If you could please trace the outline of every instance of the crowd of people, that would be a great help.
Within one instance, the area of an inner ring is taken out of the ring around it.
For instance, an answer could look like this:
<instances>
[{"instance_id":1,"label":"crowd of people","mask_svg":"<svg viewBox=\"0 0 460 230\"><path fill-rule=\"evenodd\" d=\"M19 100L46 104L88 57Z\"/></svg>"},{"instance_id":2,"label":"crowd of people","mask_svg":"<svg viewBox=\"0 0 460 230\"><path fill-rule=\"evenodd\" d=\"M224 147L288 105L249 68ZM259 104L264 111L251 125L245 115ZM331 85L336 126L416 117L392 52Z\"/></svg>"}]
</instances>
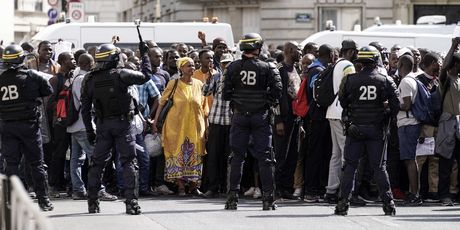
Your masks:
<instances>
[{"instance_id":1,"label":"crowd of people","mask_svg":"<svg viewBox=\"0 0 460 230\"><path fill-rule=\"evenodd\" d=\"M253 34L241 40L242 61L237 61L233 46L221 38L212 39L212 44L207 44L205 34L199 32L202 48L180 43L164 49L152 41L141 42L137 50L116 48L117 43L60 53L54 62L53 43L43 40L36 48L27 43L2 48L4 66L0 84L7 84L12 69L33 69L32 75L19 71L13 76L28 75L41 79L39 93L30 93L39 117L15 116L24 113L9 102L17 95L28 94L22 89L1 88L3 97L0 112L2 123L2 142L0 172L19 175L30 192L35 192L42 210L53 209L48 197L59 198L65 194L75 200L88 200L90 213L99 212L99 200L111 201L126 197L127 214L140 214L137 197L176 195L209 198L229 194L225 209L236 209L239 196L262 198L265 210L275 209L274 199L295 199L310 203L324 202L337 205L335 214L346 215L349 205L363 206L371 202L383 202L385 214L395 215L394 199L404 205L416 206L426 202L438 202L449 207L460 201L458 168L457 163L460 159L460 83L458 79L460 68L459 38L453 39L451 49L441 54L423 48L405 47L395 44L387 48L378 41L369 41L369 46L359 47L354 40L343 40L341 48L323 44L308 43L302 48L293 40L277 47L263 45L262 38ZM326 104L318 97L320 81L326 81L328 70L331 74L332 100ZM148 134L159 135L162 148L161 154L149 155L144 138ZM430 119L422 119L416 111L426 93L430 101L427 113ZM35 137L19 137L32 127L18 126L17 120L33 120ZM30 143L20 142L21 138L34 141L41 147L27 148ZM239 89L238 83L250 87ZM260 79L265 79L264 85L259 85Z\"/></svg>"}]
</instances>

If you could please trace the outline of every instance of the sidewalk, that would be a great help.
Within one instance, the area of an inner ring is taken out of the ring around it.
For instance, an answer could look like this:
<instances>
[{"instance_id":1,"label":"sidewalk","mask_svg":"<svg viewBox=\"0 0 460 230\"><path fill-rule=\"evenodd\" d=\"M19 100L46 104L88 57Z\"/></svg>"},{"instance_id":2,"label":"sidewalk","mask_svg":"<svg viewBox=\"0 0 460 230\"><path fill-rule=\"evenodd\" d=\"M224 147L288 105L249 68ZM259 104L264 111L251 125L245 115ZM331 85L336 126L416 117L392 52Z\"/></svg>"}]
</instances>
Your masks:
<instances>
[{"instance_id":1,"label":"sidewalk","mask_svg":"<svg viewBox=\"0 0 460 230\"><path fill-rule=\"evenodd\" d=\"M55 210L44 214L49 216L56 229L71 230L89 229L94 230L118 230L177 229L198 230L211 229L215 230L234 229L246 229L250 230L263 229L328 229L338 230L354 229L412 229L416 230L427 229L458 229L460 222L460 207L429 206L415 207L397 207L397 213L395 217L384 216L380 204L374 204L358 208L350 207L349 216L344 217L332 215L334 209L334 205L320 204L313 205L297 201L291 201L279 202L279 209L275 211L262 211L260 200L249 200L241 199L238 211L223 210L225 199L195 199L191 198L163 197L164 198L143 199L139 201L143 211L143 215L131 216L124 213L124 205L123 201L109 202L101 202L101 214L87 214L87 201L60 200L54 200Z\"/></svg>"}]
</instances>

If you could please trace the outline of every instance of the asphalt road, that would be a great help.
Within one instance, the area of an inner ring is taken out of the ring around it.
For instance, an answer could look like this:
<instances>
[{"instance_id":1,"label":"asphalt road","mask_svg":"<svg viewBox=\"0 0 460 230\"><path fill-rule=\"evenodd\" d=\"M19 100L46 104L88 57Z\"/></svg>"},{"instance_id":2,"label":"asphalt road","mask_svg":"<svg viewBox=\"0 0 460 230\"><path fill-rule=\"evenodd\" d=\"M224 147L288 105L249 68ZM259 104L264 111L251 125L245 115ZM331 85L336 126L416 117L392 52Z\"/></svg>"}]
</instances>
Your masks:
<instances>
[{"instance_id":1,"label":"asphalt road","mask_svg":"<svg viewBox=\"0 0 460 230\"><path fill-rule=\"evenodd\" d=\"M426 204L420 207L397 207L397 213L395 217L384 216L382 211L381 204L375 203L362 207L352 207L346 217L333 215L334 206L327 204L310 204L300 201L287 200L278 202L279 209L275 211L261 211L261 200L245 199L240 199L240 203L237 211L223 210L225 199L221 198L212 199L180 198L174 196L143 199L139 201L143 211L142 215L136 216L125 215L124 204L121 200L113 202L101 202L101 214L88 214L86 201L75 201L68 199L54 200L55 210L51 212L45 213L50 219L56 229L71 230L120 230L175 229L198 230L211 229L215 230L234 229L246 229L250 230L263 229L329 229L333 230L360 229L412 229L416 230L427 229L460 229L460 206L444 207L439 204Z\"/></svg>"}]
</instances>

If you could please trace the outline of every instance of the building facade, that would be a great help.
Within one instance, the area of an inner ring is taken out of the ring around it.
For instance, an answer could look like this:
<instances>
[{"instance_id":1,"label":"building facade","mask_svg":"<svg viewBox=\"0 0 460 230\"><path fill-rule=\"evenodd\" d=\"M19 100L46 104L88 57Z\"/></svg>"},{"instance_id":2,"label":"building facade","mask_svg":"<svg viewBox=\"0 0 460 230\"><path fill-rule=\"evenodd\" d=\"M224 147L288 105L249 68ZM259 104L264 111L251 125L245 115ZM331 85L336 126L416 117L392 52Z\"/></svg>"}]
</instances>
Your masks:
<instances>
[{"instance_id":1,"label":"building facade","mask_svg":"<svg viewBox=\"0 0 460 230\"><path fill-rule=\"evenodd\" d=\"M457 22L460 9L460 2L456 0L132 0L122 2L120 21L131 21L136 18L140 18L144 21L185 22L202 21L204 17L218 17L219 22L231 23L236 40L243 34L249 32L258 32L270 43L279 44L287 40L301 41L315 32L331 28L332 24L336 30L352 30L356 28L363 29L378 23L390 24L398 20L405 24L414 24L419 16L437 14L446 15L448 23Z\"/></svg>"}]
</instances>

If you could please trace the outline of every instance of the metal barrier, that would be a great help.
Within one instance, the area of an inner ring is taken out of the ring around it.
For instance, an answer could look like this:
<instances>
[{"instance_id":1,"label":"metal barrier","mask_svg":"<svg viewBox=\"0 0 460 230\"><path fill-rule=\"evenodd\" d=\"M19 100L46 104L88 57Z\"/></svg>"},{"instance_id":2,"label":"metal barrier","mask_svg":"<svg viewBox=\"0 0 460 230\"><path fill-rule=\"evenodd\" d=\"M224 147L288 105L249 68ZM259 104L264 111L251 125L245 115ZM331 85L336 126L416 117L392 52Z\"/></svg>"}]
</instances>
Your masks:
<instances>
[{"instance_id":1,"label":"metal barrier","mask_svg":"<svg viewBox=\"0 0 460 230\"><path fill-rule=\"evenodd\" d=\"M0 211L0 230L52 230L53 228L49 221L39 210L37 206L33 202L24 188L21 181L17 176L13 176L8 179L4 176L0 174L0 190L1 194L0 203L1 204ZM9 192L6 188L10 186Z\"/></svg>"}]
</instances>

